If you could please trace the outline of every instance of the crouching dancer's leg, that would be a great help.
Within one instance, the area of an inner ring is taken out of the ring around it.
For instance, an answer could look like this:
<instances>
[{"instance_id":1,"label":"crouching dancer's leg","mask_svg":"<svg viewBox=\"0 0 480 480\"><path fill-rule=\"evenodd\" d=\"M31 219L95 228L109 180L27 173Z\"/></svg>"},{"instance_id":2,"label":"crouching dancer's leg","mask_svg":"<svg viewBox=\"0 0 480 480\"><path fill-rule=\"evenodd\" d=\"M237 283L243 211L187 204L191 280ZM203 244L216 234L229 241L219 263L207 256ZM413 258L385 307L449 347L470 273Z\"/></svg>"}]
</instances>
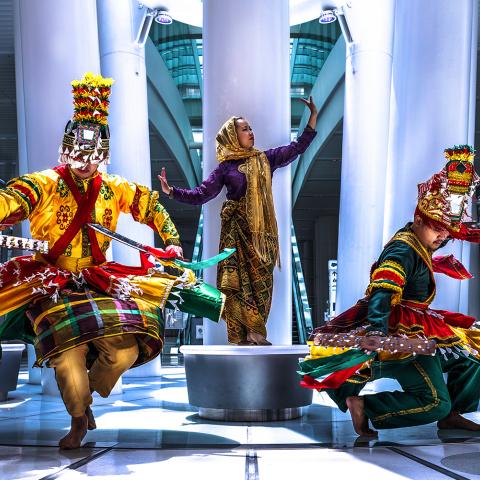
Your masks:
<instances>
[{"instance_id":1,"label":"crouching dancer's leg","mask_svg":"<svg viewBox=\"0 0 480 480\"><path fill-rule=\"evenodd\" d=\"M96 428L94 416L90 406L92 402L92 392L96 391L103 397L107 397L122 374L132 366L138 356L138 345L134 335L128 334L111 337L95 339L92 342L99 353L89 372L86 366L86 356L88 352L88 345L81 345L51 358L49 365L55 368L57 382L67 410L71 416L71 428L68 434L60 440L59 445L61 449L74 449L79 447L88 430Z\"/></svg>"},{"instance_id":2,"label":"crouching dancer's leg","mask_svg":"<svg viewBox=\"0 0 480 480\"><path fill-rule=\"evenodd\" d=\"M408 427L426 424L443 419L451 410L450 396L444 380L439 358L419 355L416 359L405 363L393 361L389 362L379 362L373 365L374 378L392 378L398 381L404 391L384 392L364 396L364 413L376 429L383 429Z\"/></svg>"},{"instance_id":3,"label":"crouching dancer's leg","mask_svg":"<svg viewBox=\"0 0 480 480\"><path fill-rule=\"evenodd\" d=\"M480 424L474 422L460 415L464 413L476 412L478 408L480 395L480 365L474 360L460 356L456 358L452 355L446 359L441 356L442 369L448 376L447 385L451 401L451 410L446 417L437 422L438 429L460 429L472 431L480 431Z\"/></svg>"},{"instance_id":4,"label":"crouching dancer's leg","mask_svg":"<svg viewBox=\"0 0 480 480\"><path fill-rule=\"evenodd\" d=\"M71 417L71 428L68 434L59 441L59 447L63 449L72 449L79 448L81 443L87 432L88 426L88 420L86 412L92 402L92 397L89 385L88 372L86 366L86 357L88 350L88 345L81 345L61 353L51 358L49 362L49 366L55 368L55 375L60 392L66 408Z\"/></svg>"}]
</instances>

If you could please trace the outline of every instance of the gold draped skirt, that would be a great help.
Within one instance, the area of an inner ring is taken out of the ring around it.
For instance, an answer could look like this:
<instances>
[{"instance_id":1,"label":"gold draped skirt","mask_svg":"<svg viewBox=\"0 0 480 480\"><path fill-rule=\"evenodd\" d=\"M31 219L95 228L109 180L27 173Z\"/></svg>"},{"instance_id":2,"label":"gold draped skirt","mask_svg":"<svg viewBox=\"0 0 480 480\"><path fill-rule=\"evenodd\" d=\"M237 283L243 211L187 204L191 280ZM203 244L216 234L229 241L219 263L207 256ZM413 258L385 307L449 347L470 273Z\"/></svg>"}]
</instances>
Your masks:
<instances>
[{"instance_id":1,"label":"gold draped skirt","mask_svg":"<svg viewBox=\"0 0 480 480\"><path fill-rule=\"evenodd\" d=\"M219 264L217 276L217 288L226 295L225 307L222 315L227 324L228 338L229 343L236 344L246 341L248 331L256 332L266 337L266 324L271 306L273 287L273 272L275 264L274 246L270 246L269 261L265 262L260 259L253 246L251 233L247 218L245 197L238 201L227 200L222 207L221 216L222 223L220 238L220 250L227 248L235 248L237 252Z\"/></svg>"}]
</instances>

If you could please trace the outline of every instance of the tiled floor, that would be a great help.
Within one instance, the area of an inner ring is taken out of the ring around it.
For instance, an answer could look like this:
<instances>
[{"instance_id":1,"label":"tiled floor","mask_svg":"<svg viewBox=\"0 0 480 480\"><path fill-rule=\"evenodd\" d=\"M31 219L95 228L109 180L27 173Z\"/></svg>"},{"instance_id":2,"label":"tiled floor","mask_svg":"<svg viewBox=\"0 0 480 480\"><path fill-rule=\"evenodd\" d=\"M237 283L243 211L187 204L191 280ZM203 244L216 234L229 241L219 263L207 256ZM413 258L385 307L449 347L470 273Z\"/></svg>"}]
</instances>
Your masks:
<instances>
[{"instance_id":1,"label":"tiled floor","mask_svg":"<svg viewBox=\"0 0 480 480\"><path fill-rule=\"evenodd\" d=\"M123 394L110 397L108 401L98 398L93 408L98 428L87 434L85 447L75 451L59 451L56 446L59 438L68 430L69 419L59 398L40 395L41 386L26 384L26 373L22 372L18 389L10 394L7 402L0 403L0 479L116 479L185 478L235 480L293 479L297 477L373 479L480 479L480 434L458 431L438 432L434 424L420 427L381 431L378 441L363 441L355 435L348 416L333 407L328 398L315 393L313 404L301 419L267 423L223 423L204 420L198 417L196 408L189 406L183 367L164 367L160 378L124 378ZM480 422L480 412L469 416Z\"/></svg>"}]
</instances>

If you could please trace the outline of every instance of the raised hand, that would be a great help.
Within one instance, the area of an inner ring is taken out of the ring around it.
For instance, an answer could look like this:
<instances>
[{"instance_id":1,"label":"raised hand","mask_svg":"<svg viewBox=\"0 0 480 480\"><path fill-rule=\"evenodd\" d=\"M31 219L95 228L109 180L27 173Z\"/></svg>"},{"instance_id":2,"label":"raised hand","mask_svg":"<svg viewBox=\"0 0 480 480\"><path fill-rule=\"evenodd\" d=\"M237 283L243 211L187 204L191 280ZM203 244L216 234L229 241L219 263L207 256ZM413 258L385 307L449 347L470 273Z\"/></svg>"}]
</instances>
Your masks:
<instances>
[{"instance_id":1,"label":"raised hand","mask_svg":"<svg viewBox=\"0 0 480 480\"><path fill-rule=\"evenodd\" d=\"M166 176L166 171L164 167L163 166L161 173L161 175L157 175L157 177L159 180L161 184L161 188L164 193L168 195L170 195L171 191L171 188L168 183Z\"/></svg>"},{"instance_id":2,"label":"raised hand","mask_svg":"<svg viewBox=\"0 0 480 480\"><path fill-rule=\"evenodd\" d=\"M315 129L317 120L318 113L317 108L313 100L312 96L310 96L308 100L306 99L300 98L301 101L309 108L310 112L310 117L308 123L309 126L313 129Z\"/></svg>"}]
</instances>

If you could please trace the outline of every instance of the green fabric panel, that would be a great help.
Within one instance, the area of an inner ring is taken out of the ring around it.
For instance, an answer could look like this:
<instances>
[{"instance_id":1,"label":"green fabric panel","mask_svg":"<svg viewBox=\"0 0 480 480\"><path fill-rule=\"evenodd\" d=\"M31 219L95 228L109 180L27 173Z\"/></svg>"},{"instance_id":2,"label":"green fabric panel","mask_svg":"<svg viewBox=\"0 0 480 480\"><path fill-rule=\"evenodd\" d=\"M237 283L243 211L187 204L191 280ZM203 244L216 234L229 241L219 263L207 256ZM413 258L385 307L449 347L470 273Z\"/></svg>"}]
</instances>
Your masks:
<instances>
[{"instance_id":1,"label":"green fabric panel","mask_svg":"<svg viewBox=\"0 0 480 480\"><path fill-rule=\"evenodd\" d=\"M7 340L19 340L30 344L34 344L34 333L29 320L25 313L27 306L25 305L5 315L3 322L0 325L0 341ZM0 347L0 359L2 355L1 346Z\"/></svg>"},{"instance_id":2,"label":"green fabric panel","mask_svg":"<svg viewBox=\"0 0 480 480\"><path fill-rule=\"evenodd\" d=\"M30 321L26 315L27 305L25 305L6 314L4 320L0 326L0 340L20 340L32 344L35 336Z\"/></svg>"},{"instance_id":3,"label":"green fabric panel","mask_svg":"<svg viewBox=\"0 0 480 480\"><path fill-rule=\"evenodd\" d=\"M196 270L203 270L215 265L220 262L231 256L236 250L235 248L224 248L220 253L208 259L198 262L187 262L176 259L175 263L185 268Z\"/></svg>"},{"instance_id":4,"label":"green fabric panel","mask_svg":"<svg viewBox=\"0 0 480 480\"><path fill-rule=\"evenodd\" d=\"M367 354L359 350L347 350L346 352L339 354L312 360L308 360L299 363L300 370L297 372L302 375L308 375L312 377L317 378L337 371L346 369L362 363L372 358L376 353Z\"/></svg>"},{"instance_id":5,"label":"green fabric panel","mask_svg":"<svg viewBox=\"0 0 480 480\"><path fill-rule=\"evenodd\" d=\"M166 303L166 308L175 308L175 304L170 303L175 301L179 295L182 299L176 303L176 306L180 311L200 317L205 317L216 322L219 321L223 303L222 293L219 290L206 283L202 283L191 289L185 288L181 289L174 287Z\"/></svg>"}]
</instances>

